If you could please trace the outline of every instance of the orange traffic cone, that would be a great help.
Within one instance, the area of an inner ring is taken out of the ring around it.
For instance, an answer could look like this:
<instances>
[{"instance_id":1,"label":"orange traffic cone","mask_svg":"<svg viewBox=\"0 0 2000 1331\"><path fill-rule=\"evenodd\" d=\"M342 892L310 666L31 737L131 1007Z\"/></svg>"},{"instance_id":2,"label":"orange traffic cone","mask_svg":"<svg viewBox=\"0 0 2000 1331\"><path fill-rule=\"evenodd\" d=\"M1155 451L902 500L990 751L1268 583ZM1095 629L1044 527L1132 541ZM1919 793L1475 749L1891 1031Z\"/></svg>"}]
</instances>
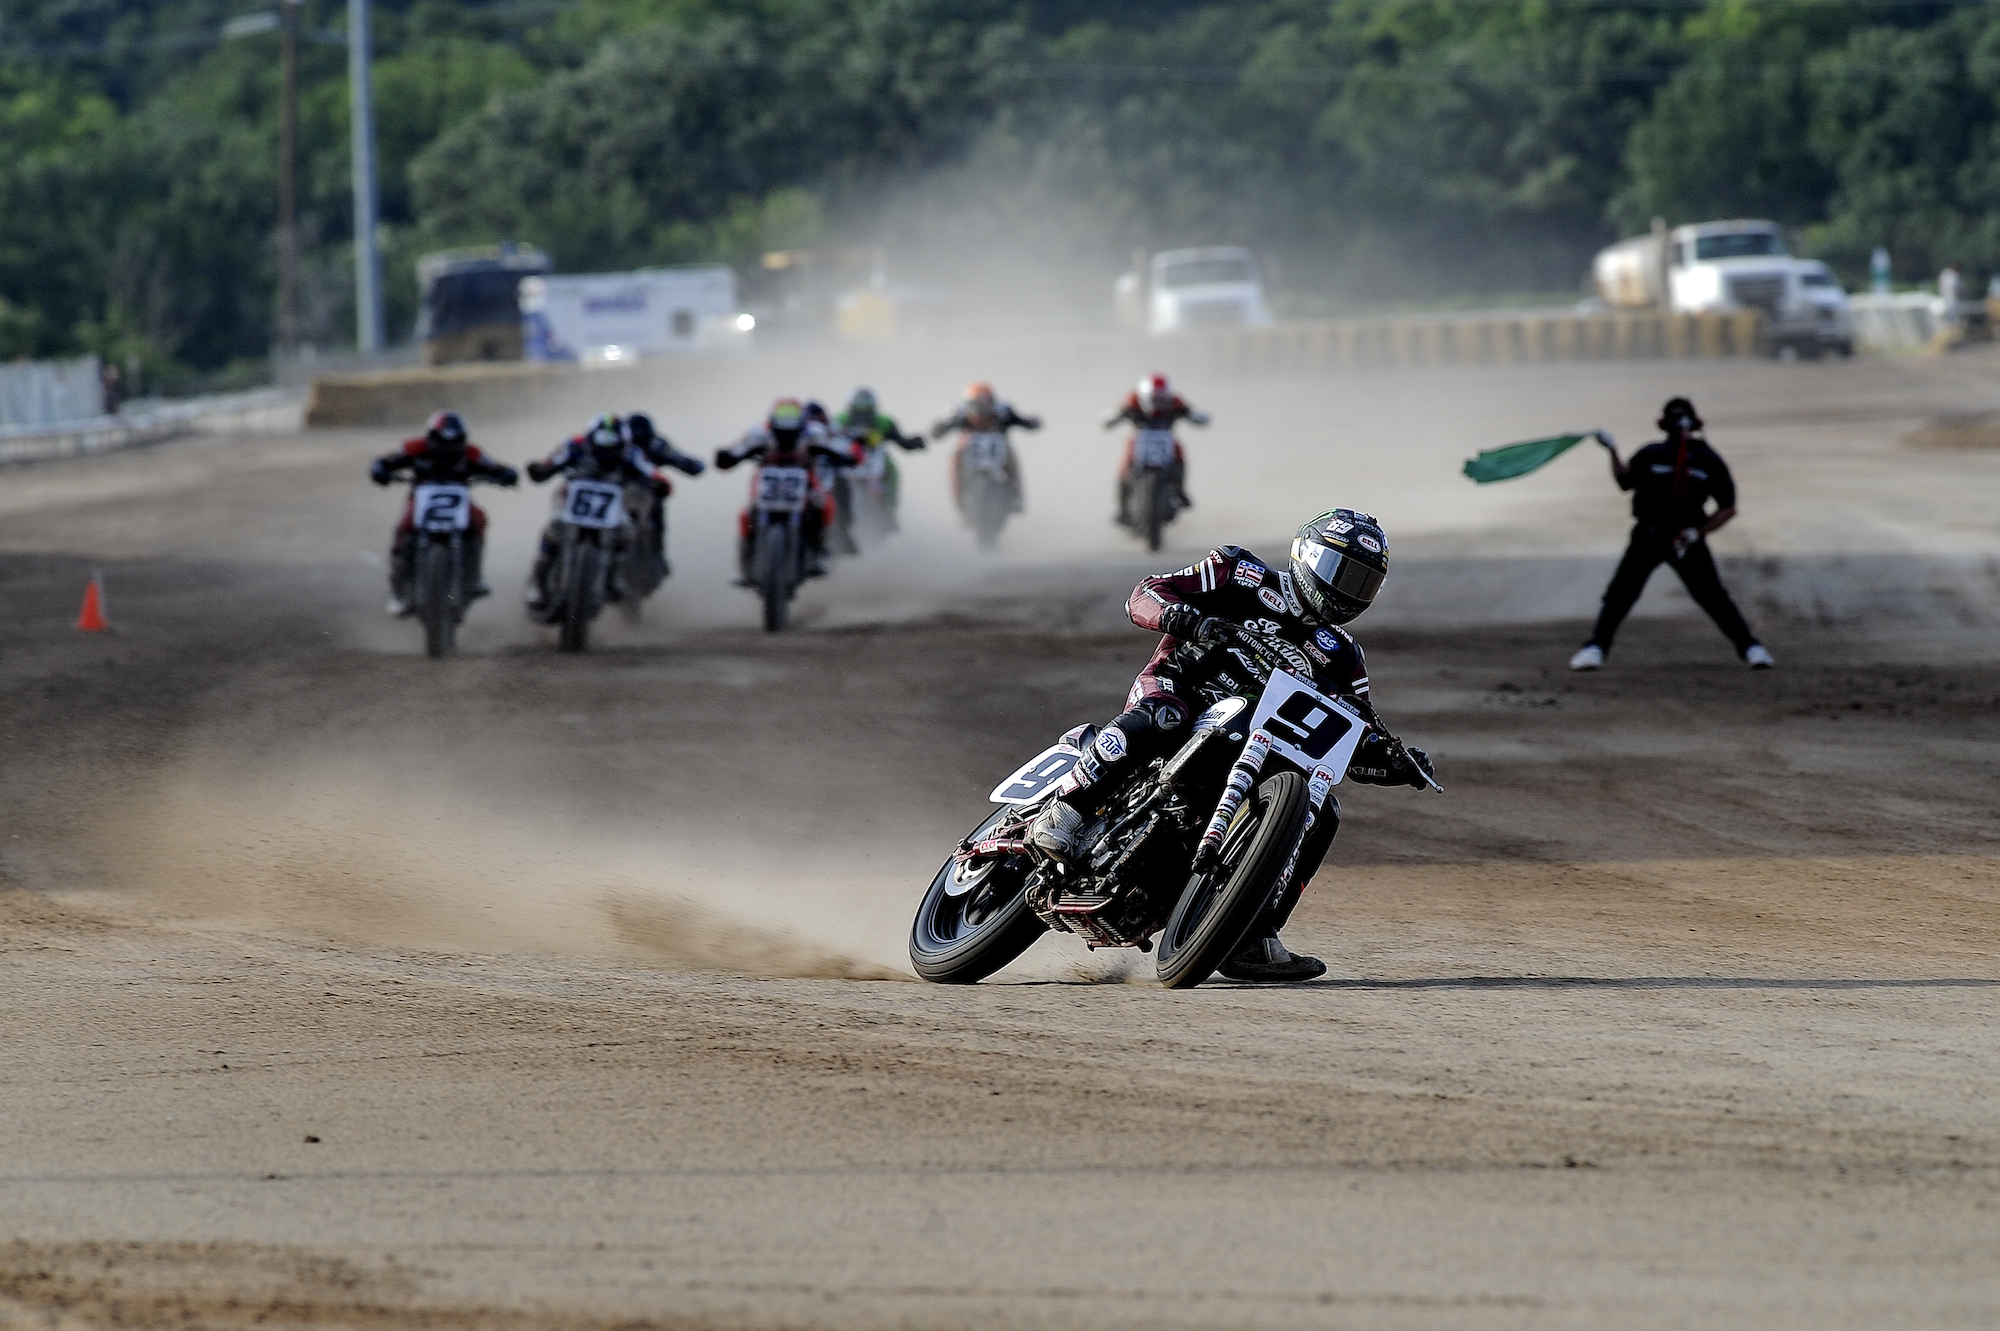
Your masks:
<instances>
[{"instance_id":1,"label":"orange traffic cone","mask_svg":"<svg viewBox=\"0 0 2000 1331\"><path fill-rule=\"evenodd\" d=\"M101 587L101 575L94 575L87 587L76 628L85 632L105 632L110 627L104 614Z\"/></svg>"}]
</instances>

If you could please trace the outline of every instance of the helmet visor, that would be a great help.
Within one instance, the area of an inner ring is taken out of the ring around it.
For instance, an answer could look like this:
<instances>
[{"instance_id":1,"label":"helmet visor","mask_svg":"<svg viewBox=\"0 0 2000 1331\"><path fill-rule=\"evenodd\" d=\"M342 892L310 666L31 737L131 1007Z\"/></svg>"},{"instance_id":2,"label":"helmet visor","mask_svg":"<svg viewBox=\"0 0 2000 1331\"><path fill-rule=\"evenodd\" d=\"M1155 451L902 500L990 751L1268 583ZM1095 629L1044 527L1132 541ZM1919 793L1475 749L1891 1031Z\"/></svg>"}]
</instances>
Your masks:
<instances>
[{"instance_id":1,"label":"helmet visor","mask_svg":"<svg viewBox=\"0 0 2000 1331\"><path fill-rule=\"evenodd\" d=\"M1365 606L1371 604L1386 576L1386 571L1361 562L1317 541L1302 541L1301 560L1314 576L1342 599Z\"/></svg>"}]
</instances>

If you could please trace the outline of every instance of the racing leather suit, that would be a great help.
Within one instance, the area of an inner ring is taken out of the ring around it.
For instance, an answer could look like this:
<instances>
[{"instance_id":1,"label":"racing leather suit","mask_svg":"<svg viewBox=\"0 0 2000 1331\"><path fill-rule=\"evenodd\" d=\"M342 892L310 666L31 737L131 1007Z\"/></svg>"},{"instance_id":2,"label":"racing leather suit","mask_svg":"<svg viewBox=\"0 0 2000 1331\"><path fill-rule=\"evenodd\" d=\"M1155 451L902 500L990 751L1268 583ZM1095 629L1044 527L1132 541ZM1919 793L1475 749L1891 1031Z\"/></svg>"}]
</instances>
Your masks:
<instances>
[{"instance_id":1,"label":"racing leather suit","mask_svg":"<svg viewBox=\"0 0 2000 1331\"><path fill-rule=\"evenodd\" d=\"M1131 526L1130 500L1134 451L1139 431L1162 431L1172 435L1175 424L1184 419L1197 426L1206 426L1210 419L1206 413L1196 411L1176 394L1164 409L1148 412L1134 391L1104 419L1104 429L1111 429L1122 423L1132 425L1134 432L1127 441L1119 472L1117 523ZM1185 489L1186 467L1185 454L1179 440L1175 437L1172 468L1169 474L1176 501L1182 508L1193 507Z\"/></svg>"},{"instance_id":2,"label":"racing leather suit","mask_svg":"<svg viewBox=\"0 0 2000 1331\"><path fill-rule=\"evenodd\" d=\"M706 464L700 459L681 452L663 435L651 432L642 438L634 437L633 444L648 461L660 467L672 467L690 476L697 476L706 470ZM663 576L671 576L671 567L665 552L666 525L663 501L672 494L672 483L662 475L652 484L651 523L646 538L651 548L649 552L659 560Z\"/></svg>"},{"instance_id":3,"label":"racing leather suit","mask_svg":"<svg viewBox=\"0 0 2000 1331\"><path fill-rule=\"evenodd\" d=\"M995 401L990 412L977 410L969 404L961 404L950 416L934 425L930 433L933 440L955 430L962 434L952 459L951 478L954 505L963 512L963 470L970 438L973 434L997 432L1003 434L1015 427L1037 432L1041 427L1040 418L1021 414L1006 402ZM1011 511L1018 514L1024 510L1024 497L1019 465L1010 443L1005 467Z\"/></svg>"},{"instance_id":4,"label":"racing leather suit","mask_svg":"<svg viewBox=\"0 0 2000 1331\"><path fill-rule=\"evenodd\" d=\"M636 445L625 444L613 462L606 463L581 434L566 441L544 459L527 463L528 478L539 484L554 476L612 483L622 486L637 483L650 487L669 486L667 478ZM544 527L530 578L531 606L546 603L549 591L545 579L561 550L561 521L558 516ZM616 603L626 595L623 553L632 539L633 527L628 508L614 533L605 599ZM558 514L562 510L567 487L559 487L554 500Z\"/></svg>"},{"instance_id":5,"label":"racing leather suit","mask_svg":"<svg viewBox=\"0 0 2000 1331\"><path fill-rule=\"evenodd\" d=\"M518 474L514 468L489 460L481 449L469 442L459 449L438 449L426 436L407 440L396 450L371 461L369 475L375 483L385 486L407 471L415 484L470 484L475 478L492 481L505 487L517 484ZM407 603L414 566L413 488L405 503L392 540L389 580L393 597ZM483 545L487 519L484 509L472 504L464 546L466 581L475 596L486 594L482 578Z\"/></svg>"},{"instance_id":6,"label":"racing leather suit","mask_svg":"<svg viewBox=\"0 0 2000 1331\"><path fill-rule=\"evenodd\" d=\"M1132 685L1125 710L1102 728L1066 781L1061 800L1087 812L1090 791L1171 752L1184 740L1190 721L1221 696L1257 696L1256 679L1224 644L1209 644L1175 635L1171 630L1192 634L1195 621L1214 618L1281 638L1298 648L1317 688L1330 695L1368 695L1369 683L1362 649L1344 629L1312 624L1294 593L1287 564L1272 566L1241 547L1225 544L1187 568L1141 581L1127 601L1128 616L1138 627L1163 634L1153 656ZM1257 927L1275 932L1288 917L1330 847L1339 822L1338 803L1330 798L1300 854L1296 872ZM1372 731L1357 749L1345 776L1365 784L1404 785L1420 779L1412 768L1390 757L1390 745Z\"/></svg>"},{"instance_id":7,"label":"racing leather suit","mask_svg":"<svg viewBox=\"0 0 2000 1331\"><path fill-rule=\"evenodd\" d=\"M907 451L921 451L927 446L922 437L902 434L894 418L878 412L865 419L850 410L835 418L835 433L839 439L849 441L855 449L856 464L865 460L864 453L881 448L884 454L883 490L888 530L896 531L900 492L900 471L886 446L892 442Z\"/></svg>"},{"instance_id":8,"label":"racing leather suit","mask_svg":"<svg viewBox=\"0 0 2000 1331\"><path fill-rule=\"evenodd\" d=\"M789 442L764 425L747 432L735 446L718 450L714 461L725 472L746 461L805 468L808 475L808 495L801 521L812 576L824 575L826 564L825 532L833 517L833 496L822 481L821 469L814 464L822 459L835 468L852 465L851 455L833 446L825 429L816 422L808 422ZM741 583L749 585L753 535L751 509L747 506L739 513L739 569Z\"/></svg>"}]
</instances>

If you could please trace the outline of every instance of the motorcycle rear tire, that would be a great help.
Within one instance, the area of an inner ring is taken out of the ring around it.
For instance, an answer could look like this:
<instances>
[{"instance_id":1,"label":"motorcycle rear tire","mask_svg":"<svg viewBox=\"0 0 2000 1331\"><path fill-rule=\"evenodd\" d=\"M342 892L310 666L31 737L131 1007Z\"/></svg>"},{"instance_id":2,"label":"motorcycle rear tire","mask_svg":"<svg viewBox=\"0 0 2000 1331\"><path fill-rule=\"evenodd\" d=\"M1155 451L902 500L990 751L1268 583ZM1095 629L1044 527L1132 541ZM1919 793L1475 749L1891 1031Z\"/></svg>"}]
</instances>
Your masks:
<instances>
[{"instance_id":1,"label":"motorcycle rear tire","mask_svg":"<svg viewBox=\"0 0 2000 1331\"><path fill-rule=\"evenodd\" d=\"M791 547L791 530L787 526L771 523L759 528L753 560L753 574L762 599L764 629L768 632L779 632L789 626L790 581L796 559Z\"/></svg>"},{"instance_id":2,"label":"motorcycle rear tire","mask_svg":"<svg viewBox=\"0 0 2000 1331\"><path fill-rule=\"evenodd\" d=\"M455 633L460 614L458 602L458 561L451 546L432 540L426 540L420 545L416 586L424 629L427 655L432 658L440 658L451 653L455 645Z\"/></svg>"},{"instance_id":3,"label":"motorcycle rear tire","mask_svg":"<svg viewBox=\"0 0 2000 1331\"><path fill-rule=\"evenodd\" d=\"M1026 864L1014 864L1012 856L992 870L1015 880L1010 884L996 882L995 891L1011 889L1011 895L1004 898L991 913L969 924L964 913L977 892L954 897L946 891L955 864L947 859L921 901L910 932L909 953L912 967L922 979L941 984L973 984L1000 970L1024 953L1048 928L1027 904L1025 894ZM1004 807L985 819L971 835L976 838L1016 812Z\"/></svg>"},{"instance_id":4,"label":"motorcycle rear tire","mask_svg":"<svg viewBox=\"0 0 2000 1331\"><path fill-rule=\"evenodd\" d=\"M1207 978L1229 957L1277 891L1279 879L1304 834L1310 800L1306 779L1288 770L1269 777L1251 791L1225 835L1221 854L1208 871L1191 877L1159 937L1156 967L1159 980L1168 988L1191 988Z\"/></svg>"},{"instance_id":5,"label":"motorcycle rear tire","mask_svg":"<svg viewBox=\"0 0 2000 1331\"><path fill-rule=\"evenodd\" d=\"M581 652L586 650L590 625L597 609L604 582L604 551L599 545L576 542L568 553L563 609L559 632L559 650Z\"/></svg>"}]
</instances>

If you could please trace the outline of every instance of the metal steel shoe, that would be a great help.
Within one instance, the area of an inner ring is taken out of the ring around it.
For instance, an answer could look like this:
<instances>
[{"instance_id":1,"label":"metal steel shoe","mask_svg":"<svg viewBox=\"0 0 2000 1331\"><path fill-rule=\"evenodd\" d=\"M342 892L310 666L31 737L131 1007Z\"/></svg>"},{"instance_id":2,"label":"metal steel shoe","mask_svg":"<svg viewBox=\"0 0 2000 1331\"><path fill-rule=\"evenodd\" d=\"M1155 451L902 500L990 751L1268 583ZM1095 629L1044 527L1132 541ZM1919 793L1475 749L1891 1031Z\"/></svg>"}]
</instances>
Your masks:
<instances>
[{"instance_id":1,"label":"metal steel shoe","mask_svg":"<svg viewBox=\"0 0 2000 1331\"><path fill-rule=\"evenodd\" d=\"M1066 863L1076 850L1077 842L1085 821L1081 812L1060 800L1052 800L1036 817L1030 827L1028 840L1052 859Z\"/></svg>"},{"instance_id":2,"label":"metal steel shoe","mask_svg":"<svg viewBox=\"0 0 2000 1331\"><path fill-rule=\"evenodd\" d=\"M1299 982L1318 978L1326 973L1327 967L1317 958L1289 953L1275 933L1252 937L1245 941L1232 956L1219 967L1219 973L1227 979L1250 982Z\"/></svg>"}]
</instances>

